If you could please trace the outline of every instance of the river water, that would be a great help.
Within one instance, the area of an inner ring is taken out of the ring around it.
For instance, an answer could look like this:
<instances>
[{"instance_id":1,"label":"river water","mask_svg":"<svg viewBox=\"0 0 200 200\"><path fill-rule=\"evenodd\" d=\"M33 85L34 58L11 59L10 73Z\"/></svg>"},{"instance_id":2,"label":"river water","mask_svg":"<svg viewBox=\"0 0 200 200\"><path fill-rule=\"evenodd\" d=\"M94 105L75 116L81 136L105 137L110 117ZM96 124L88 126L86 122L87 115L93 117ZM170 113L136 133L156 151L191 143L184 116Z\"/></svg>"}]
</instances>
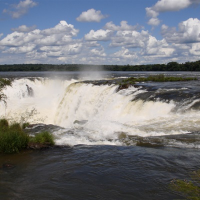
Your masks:
<instances>
[{"instance_id":1,"label":"river water","mask_svg":"<svg viewBox=\"0 0 200 200\"><path fill-rule=\"evenodd\" d=\"M200 126L200 88L200 81L160 83L138 83L133 87L118 91L118 86L113 84L105 85L81 82L85 80L96 80L121 78L133 76L145 76L159 74L159 72L63 72L56 73L35 72L3 72L0 76L13 78L12 87L8 87L4 91L8 98L6 107L2 102L0 106L0 115L7 118L11 122L15 121L23 123L27 121L34 125L26 129L31 135L43 130L50 130L55 138L56 146L50 149L37 151L26 151L13 155L0 155L0 199L125 199L181 199L180 194L171 191L169 187L170 181L176 178L185 179L190 179L190 173L200 168L199 158L200 138L199 134ZM164 72L166 76L199 77L200 73L186 72Z\"/></svg>"}]
</instances>

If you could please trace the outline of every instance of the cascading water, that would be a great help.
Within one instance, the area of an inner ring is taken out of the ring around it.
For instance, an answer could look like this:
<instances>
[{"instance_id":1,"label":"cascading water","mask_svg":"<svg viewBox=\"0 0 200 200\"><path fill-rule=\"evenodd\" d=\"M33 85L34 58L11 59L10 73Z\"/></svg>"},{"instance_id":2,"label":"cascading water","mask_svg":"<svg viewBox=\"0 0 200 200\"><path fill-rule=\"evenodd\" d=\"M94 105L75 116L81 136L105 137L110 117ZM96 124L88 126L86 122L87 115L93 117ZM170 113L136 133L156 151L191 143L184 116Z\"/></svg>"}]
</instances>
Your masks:
<instances>
[{"instance_id":1,"label":"cascading water","mask_svg":"<svg viewBox=\"0 0 200 200\"><path fill-rule=\"evenodd\" d=\"M156 99L154 100L137 98L140 95L148 93L147 90L141 87L132 87L123 90L117 91L118 86L114 85L94 85L91 83L78 82L77 80L62 80L43 78L31 79L23 78L13 80L12 87L8 87L3 91L7 96L7 107L1 102L0 109L1 117L5 117L11 121L23 122L51 124L63 127L53 132L56 137L56 143L60 145L68 145L87 144L91 145L98 144L121 145L124 144L124 139L128 136L136 136L145 137L171 135L181 134L198 131L200 128L200 114L198 110L188 109L192 102L185 105L186 100L183 99L182 106L176 104L173 100L167 101ZM157 94L164 91L156 90ZM199 100L194 100L193 103Z\"/></svg>"}]
</instances>

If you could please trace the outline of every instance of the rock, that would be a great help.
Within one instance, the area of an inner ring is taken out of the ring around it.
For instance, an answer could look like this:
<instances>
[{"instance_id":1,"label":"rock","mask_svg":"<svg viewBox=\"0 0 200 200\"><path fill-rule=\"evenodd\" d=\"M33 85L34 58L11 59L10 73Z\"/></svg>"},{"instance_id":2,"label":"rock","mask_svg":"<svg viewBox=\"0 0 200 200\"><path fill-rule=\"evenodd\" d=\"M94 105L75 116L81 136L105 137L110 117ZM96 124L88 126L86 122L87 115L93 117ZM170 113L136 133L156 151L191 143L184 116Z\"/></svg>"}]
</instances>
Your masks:
<instances>
[{"instance_id":1,"label":"rock","mask_svg":"<svg viewBox=\"0 0 200 200\"><path fill-rule=\"evenodd\" d=\"M51 144L46 142L47 143L40 144L42 143L31 142L29 143L27 148L30 149L39 150L49 148L53 146Z\"/></svg>"}]
</instances>

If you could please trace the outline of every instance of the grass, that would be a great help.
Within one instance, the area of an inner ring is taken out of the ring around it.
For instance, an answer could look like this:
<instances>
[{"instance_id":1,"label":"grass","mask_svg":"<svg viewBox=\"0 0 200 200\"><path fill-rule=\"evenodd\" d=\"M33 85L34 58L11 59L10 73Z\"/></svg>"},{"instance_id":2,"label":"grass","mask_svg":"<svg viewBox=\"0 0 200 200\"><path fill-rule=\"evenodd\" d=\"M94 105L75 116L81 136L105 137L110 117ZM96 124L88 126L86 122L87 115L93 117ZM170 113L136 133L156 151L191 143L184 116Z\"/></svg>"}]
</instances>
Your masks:
<instances>
[{"instance_id":1,"label":"grass","mask_svg":"<svg viewBox=\"0 0 200 200\"><path fill-rule=\"evenodd\" d=\"M133 85L137 82L151 82L149 81L156 82L171 82L184 81L188 81L197 80L197 78L189 77L184 77L186 78L180 77L167 77L163 75L165 74L159 74L161 75L157 75L145 77L141 77L137 78L133 77L127 78L123 80L119 83L119 89L123 89L127 88L131 85Z\"/></svg>"},{"instance_id":2,"label":"grass","mask_svg":"<svg viewBox=\"0 0 200 200\"><path fill-rule=\"evenodd\" d=\"M36 137L32 137L30 140L30 142L32 142L42 144L54 145L55 144L54 141L53 135L47 131L46 131L39 133L34 136Z\"/></svg>"},{"instance_id":3,"label":"grass","mask_svg":"<svg viewBox=\"0 0 200 200\"><path fill-rule=\"evenodd\" d=\"M26 122L22 124L22 128L24 129L28 127L30 124L31 123Z\"/></svg>"},{"instance_id":4,"label":"grass","mask_svg":"<svg viewBox=\"0 0 200 200\"><path fill-rule=\"evenodd\" d=\"M172 190L177 192L184 197L189 200L200 200L200 170L197 171L192 173L191 178L194 180L192 181L182 180L176 179L178 180L173 180L170 185L170 187Z\"/></svg>"},{"instance_id":5,"label":"grass","mask_svg":"<svg viewBox=\"0 0 200 200\"><path fill-rule=\"evenodd\" d=\"M8 120L3 119L1 120L0 121L0 152L3 153L14 153L18 152L22 149L26 148L28 144L29 138L29 137L22 129L19 124L12 124L10 127L9 125L7 121Z\"/></svg>"},{"instance_id":6,"label":"grass","mask_svg":"<svg viewBox=\"0 0 200 200\"><path fill-rule=\"evenodd\" d=\"M35 137L31 137L26 133L24 132L23 127L21 127L19 123L16 123L9 125L8 121L5 119L1 119L0 122L0 153L16 153L23 149L27 149L29 146L30 142L31 142L33 146L34 144L45 145L49 146L54 145L54 139L52 134L46 131L41 133L38 133Z\"/></svg>"}]
</instances>

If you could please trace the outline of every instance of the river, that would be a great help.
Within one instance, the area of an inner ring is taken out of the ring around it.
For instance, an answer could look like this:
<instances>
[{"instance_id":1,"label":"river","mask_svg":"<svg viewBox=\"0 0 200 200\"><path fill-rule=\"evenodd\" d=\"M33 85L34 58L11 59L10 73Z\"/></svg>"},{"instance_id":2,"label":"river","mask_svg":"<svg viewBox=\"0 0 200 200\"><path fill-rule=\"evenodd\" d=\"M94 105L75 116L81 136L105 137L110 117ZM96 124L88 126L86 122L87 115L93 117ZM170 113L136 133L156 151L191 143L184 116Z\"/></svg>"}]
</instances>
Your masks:
<instances>
[{"instance_id":1,"label":"river","mask_svg":"<svg viewBox=\"0 0 200 200\"><path fill-rule=\"evenodd\" d=\"M170 190L169 185L174 178L185 179L190 179L190 173L200 168L199 157L200 138L199 134L200 126L200 86L200 81L157 83L138 83L134 86L118 91L118 85L105 85L81 82L85 80L97 80L154 75L163 73L167 76L196 77L200 79L200 73L194 72L61 72L1 72L0 77L14 78L12 87L8 87L3 91L7 96L7 106L0 104L0 115L12 122L29 122L33 125L26 130L33 134L45 129L52 132L55 138L56 147L38 151L24 151L14 155L0 155L0 199L114 199L163 199L181 199L180 194Z\"/></svg>"}]
</instances>

